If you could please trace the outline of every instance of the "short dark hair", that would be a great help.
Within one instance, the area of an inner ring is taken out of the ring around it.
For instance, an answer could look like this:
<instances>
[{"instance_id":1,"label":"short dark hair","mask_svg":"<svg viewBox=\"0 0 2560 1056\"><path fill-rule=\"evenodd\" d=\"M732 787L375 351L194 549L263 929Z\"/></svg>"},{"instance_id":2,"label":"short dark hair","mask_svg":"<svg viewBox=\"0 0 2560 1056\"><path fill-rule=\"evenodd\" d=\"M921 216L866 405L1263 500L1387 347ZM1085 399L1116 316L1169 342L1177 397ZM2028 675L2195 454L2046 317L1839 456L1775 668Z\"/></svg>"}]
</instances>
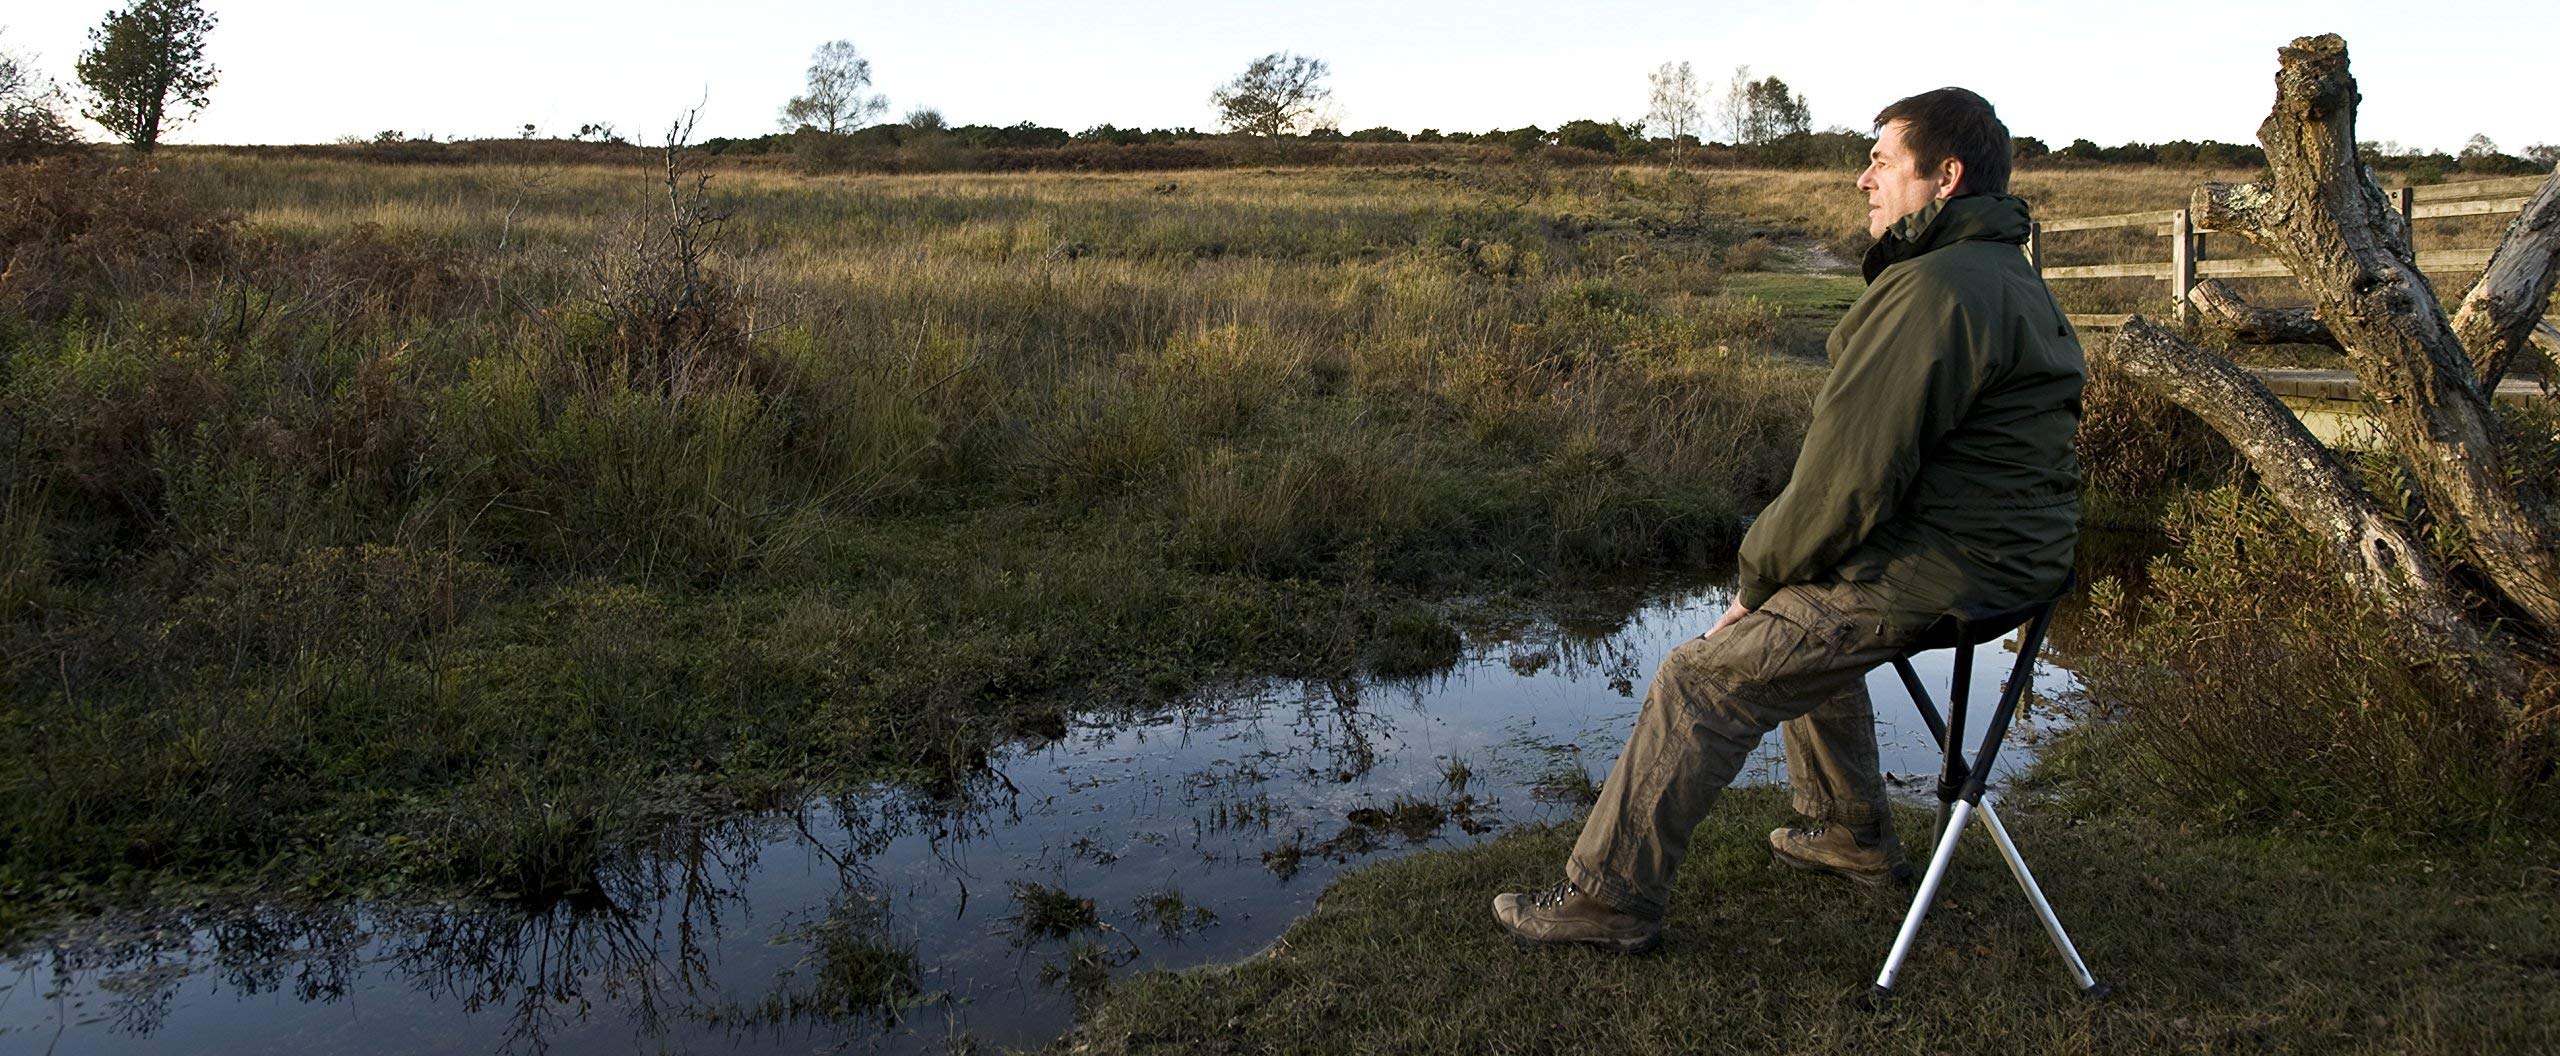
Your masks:
<instances>
[{"instance_id":1,"label":"short dark hair","mask_svg":"<svg viewBox=\"0 0 2560 1056\"><path fill-rule=\"evenodd\" d=\"M1875 118L1875 131L1896 120L1907 122L1903 138L1922 172L1930 172L1950 157L1962 163L1963 171L1957 193L2007 193L2013 153L2010 134L1989 102L1971 90L1947 87L1903 98L1882 110Z\"/></svg>"}]
</instances>

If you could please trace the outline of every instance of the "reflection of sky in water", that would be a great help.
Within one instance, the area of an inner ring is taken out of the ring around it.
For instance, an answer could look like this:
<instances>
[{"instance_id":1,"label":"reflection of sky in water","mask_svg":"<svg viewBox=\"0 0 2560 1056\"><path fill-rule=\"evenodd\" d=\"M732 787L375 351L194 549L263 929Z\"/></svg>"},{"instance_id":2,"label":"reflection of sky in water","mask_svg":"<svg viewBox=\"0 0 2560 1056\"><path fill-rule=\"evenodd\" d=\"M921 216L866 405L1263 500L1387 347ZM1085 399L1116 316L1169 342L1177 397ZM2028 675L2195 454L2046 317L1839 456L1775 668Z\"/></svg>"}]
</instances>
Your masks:
<instances>
[{"instance_id":1,"label":"reflection of sky in water","mask_svg":"<svg viewBox=\"0 0 2560 1056\"><path fill-rule=\"evenodd\" d=\"M69 941L14 957L0 981L0 1050L11 1052L524 1052L938 1050L954 1032L999 1046L1038 1045L1069 1025L1075 1000L1060 979L1071 957L1069 941L1014 939L1012 881L1043 882L1092 900L1106 929L1081 939L1118 973L1238 959L1268 945L1343 868L1382 856L1484 840L1508 825L1570 818L1572 775L1605 776L1661 656L1711 623L1728 598L1708 590L1645 606L1615 631L1584 635L1549 626L1476 649L1453 671L1406 684L1284 684L1221 701L1127 718L1087 718L1056 743L1004 752L965 810L894 792L814 804L798 818L741 820L714 832L673 835L659 854L608 879L614 909L525 914L501 910L284 910L172 915L99 944ZM920 991L894 1026L757 1013L783 995L808 992L819 969L804 938L831 915L836 923L914 951ZM1923 795L1937 756L1890 667L1871 674L1885 767ZM1172 890L1216 920L1173 935L1148 922L1142 901ZM1411 836L1373 822L1400 801L1432 804L1452 820ZM1977 654L1976 730L2012 659L2001 642ZM1782 756L1772 735L1743 773L1746 783L1782 780ZM1933 693L1943 694L1952 652L1919 663ZM2028 744L2049 727L2050 711L2030 710L2012 741ZM2068 674L2048 667L2035 680L2047 697L2068 688ZM1444 774L1459 759L1473 776L1455 792ZM1998 769L2014 773L2030 752L2006 751Z\"/></svg>"}]
</instances>

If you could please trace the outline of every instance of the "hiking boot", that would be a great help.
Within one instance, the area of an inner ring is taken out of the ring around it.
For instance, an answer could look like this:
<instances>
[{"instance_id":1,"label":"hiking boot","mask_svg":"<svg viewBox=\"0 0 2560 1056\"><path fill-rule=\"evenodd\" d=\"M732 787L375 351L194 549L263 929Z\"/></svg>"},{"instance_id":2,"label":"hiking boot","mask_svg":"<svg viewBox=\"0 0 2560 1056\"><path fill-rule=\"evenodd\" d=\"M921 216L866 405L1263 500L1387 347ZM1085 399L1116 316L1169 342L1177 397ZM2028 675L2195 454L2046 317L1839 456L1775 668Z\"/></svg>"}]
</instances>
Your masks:
<instances>
[{"instance_id":1,"label":"hiking boot","mask_svg":"<svg viewBox=\"0 0 2560 1056\"><path fill-rule=\"evenodd\" d=\"M1568 880L1542 891L1498 894L1492 904L1497 921L1519 941L1540 944L1579 944L1596 946L1612 952L1632 954L1646 952L1660 943L1661 929L1659 922L1620 912L1579 892Z\"/></svg>"},{"instance_id":2,"label":"hiking boot","mask_svg":"<svg viewBox=\"0 0 2560 1056\"><path fill-rule=\"evenodd\" d=\"M1888 831L1862 835L1847 826L1828 825L1779 828L1770 833L1770 845L1778 861L1799 869L1842 876L1872 886L1908 883L1914 875L1897 839Z\"/></svg>"}]
</instances>

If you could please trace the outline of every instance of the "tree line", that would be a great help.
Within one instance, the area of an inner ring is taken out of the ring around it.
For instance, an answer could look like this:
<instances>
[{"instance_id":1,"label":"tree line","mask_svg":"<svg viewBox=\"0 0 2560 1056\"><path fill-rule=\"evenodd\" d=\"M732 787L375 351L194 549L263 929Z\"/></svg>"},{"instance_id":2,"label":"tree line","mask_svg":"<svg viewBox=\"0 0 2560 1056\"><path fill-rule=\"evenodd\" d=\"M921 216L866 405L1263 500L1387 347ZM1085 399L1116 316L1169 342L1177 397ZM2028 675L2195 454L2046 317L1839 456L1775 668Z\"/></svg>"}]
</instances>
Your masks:
<instances>
[{"instance_id":1,"label":"tree line","mask_svg":"<svg viewBox=\"0 0 2560 1056\"><path fill-rule=\"evenodd\" d=\"M1808 100L1775 75L1754 77L1749 66L1737 66L1719 93L1703 86L1689 61L1666 62L1648 74L1646 110L1642 118L1579 118L1556 125L1462 131L1377 126L1345 131L1333 108L1327 61L1283 51L1260 56L1208 95L1215 127L1125 128L1104 122L1078 131L1032 123L950 125L935 107L916 106L897 121L883 121L890 101L873 90L872 64L849 39L819 44L804 73L804 89L780 107L779 131L764 136L705 140L709 153L788 154L812 171L860 167L977 167L958 152L1025 152L1073 150L1093 165L1097 147L1148 147L1240 138L1281 149L1312 144L1444 144L1501 148L1521 157L1556 150L1578 160L1635 160L1785 167L1861 166L1873 139L1845 126L1814 130ZM77 64L79 113L144 153L207 106L220 73L205 57L203 44L218 22L199 0L135 0L94 26ZM75 148L81 139L64 112L75 93L46 81L5 51L0 51L0 159ZM2016 138L2016 159L2023 164L2156 164L2256 168L2268 161L2258 145L2186 140L2102 146L2082 137L2058 149L2033 136ZM2560 145L2534 144L2513 155L2477 134L2455 153L2420 151L2389 143L2358 143L2366 163L2418 183L2453 175L2512 175L2548 171L2560 162ZM1235 152L1157 152L1170 167L1269 161ZM339 142L381 148L434 143L435 137L391 130ZM589 122L566 139L625 145L611 122ZM535 141L539 128L525 122L511 138Z\"/></svg>"}]
</instances>

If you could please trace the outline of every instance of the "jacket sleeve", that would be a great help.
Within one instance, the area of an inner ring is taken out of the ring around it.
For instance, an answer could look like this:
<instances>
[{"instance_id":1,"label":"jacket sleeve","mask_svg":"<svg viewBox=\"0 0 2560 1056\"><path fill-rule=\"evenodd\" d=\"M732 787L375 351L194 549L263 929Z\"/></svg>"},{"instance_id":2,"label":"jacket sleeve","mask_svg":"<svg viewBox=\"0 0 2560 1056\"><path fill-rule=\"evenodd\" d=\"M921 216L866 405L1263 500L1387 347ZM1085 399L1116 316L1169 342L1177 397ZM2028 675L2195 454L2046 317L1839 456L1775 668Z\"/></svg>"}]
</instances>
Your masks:
<instances>
[{"instance_id":1,"label":"jacket sleeve","mask_svg":"<svg viewBox=\"0 0 2560 1056\"><path fill-rule=\"evenodd\" d=\"M1895 516L1928 451L1962 418L1975 390L1984 339L1953 288L1925 273L1908 272L1886 278L1844 325L1845 329L1831 372L1817 398L1806 438L1785 489L1755 520L1740 547L1740 603L1755 610L1782 586L1816 580L1856 550L1877 528Z\"/></svg>"}]
</instances>

